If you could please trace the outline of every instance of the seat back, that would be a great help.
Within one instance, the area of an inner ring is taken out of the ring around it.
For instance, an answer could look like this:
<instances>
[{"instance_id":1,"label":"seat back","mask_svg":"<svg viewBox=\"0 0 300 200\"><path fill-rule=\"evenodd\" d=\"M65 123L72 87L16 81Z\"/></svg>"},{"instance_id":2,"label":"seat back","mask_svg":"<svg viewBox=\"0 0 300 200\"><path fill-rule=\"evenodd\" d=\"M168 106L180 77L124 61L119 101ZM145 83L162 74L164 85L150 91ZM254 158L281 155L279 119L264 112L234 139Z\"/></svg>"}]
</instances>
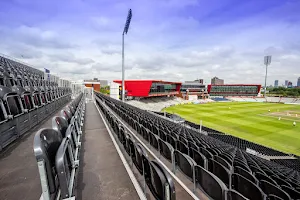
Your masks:
<instances>
[{"instance_id":1,"label":"seat back","mask_svg":"<svg viewBox=\"0 0 300 200\"><path fill-rule=\"evenodd\" d=\"M288 186L282 185L284 186L281 186L282 189L289 194L292 199L299 199L300 197L300 191L298 191Z\"/></svg>"},{"instance_id":2,"label":"seat back","mask_svg":"<svg viewBox=\"0 0 300 200\"><path fill-rule=\"evenodd\" d=\"M55 157L62 140L62 135L55 130L51 129L41 129L35 134L33 147L35 156L38 163L39 170L41 181L43 191L47 191L49 188L49 193L51 194L55 193L58 187L58 185L55 180L56 174L56 170L54 170L55 166ZM44 180L48 180L47 181L46 185L44 184Z\"/></svg>"},{"instance_id":3,"label":"seat back","mask_svg":"<svg viewBox=\"0 0 300 200\"><path fill-rule=\"evenodd\" d=\"M190 156L196 163L198 165L206 169L207 169L207 160L205 156L197 150L193 148L190 148Z\"/></svg>"},{"instance_id":4,"label":"seat back","mask_svg":"<svg viewBox=\"0 0 300 200\"><path fill-rule=\"evenodd\" d=\"M134 157L133 162L140 173L141 174L143 175L144 170L143 167L143 157L148 157L148 155L146 151L142 145L138 143L137 143L134 145L135 149L135 159Z\"/></svg>"},{"instance_id":5,"label":"seat back","mask_svg":"<svg viewBox=\"0 0 300 200\"><path fill-rule=\"evenodd\" d=\"M188 147L184 142L177 140L176 149L181 152L187 155L189 155L189 148Z\"/></svg>"},{"instance_id":6,"label":"seat back","mask_svg":"<svg viewBox=\"0 0 300 200\"><path fill-rule=\"evenodd\" d=\"M250 199L265 200L266 196L262 190L255 184L251 181L244 177L238 174L234 173L232 175L232 188L239 192L240 193L244 196Z\"/></svg>"},{"instance_id":7,"label":"seat back","mask_svg":"<svg viewBox=\"0 0 300 200\"><path fill-rule=\"evenodd\" d=\"M58 176L59 184L61 191L61 196L65 198L69 198L69 197L73 196L73 190L75 182L74 183L75 173L72 173L72 170L76 170L73 167L73 158L70 149L70 142L69 138L63 138L56 155L55 162L55 164Z\"/></svg>"},{"instance_id":8,"label":"seat back","mask_svg":"<svg viewBox=\"0 0 300 200\"><path fill-rule=\"evenodd\" d=\"M67 122L69 124L72 117L72 116L71 112L67 109L63 109L62 111L61 109L60 115L61 113L61 117L63 117Z\"/></svg>"},{"instance_id":9,"label":"seat back","mask_svg":"<svg viewBox=\"0 0 300 200\"><path fill-rule=\"evenodd\" d=\"M177 142L176 138L172 137L174 136L168 135L167 134L166 141L170 144L171 144L174 149L176 149L176 140Z\"/></svg>"},{"instance_id":10,"label":"seat back","mask_svg":"<svg viewBox=\"0 0 300 200\"><path fill-rule=\"evenodd\" d=\"M254 173L255 176L259 181L264 180L265 180L275 185L277 185L277 183L270 177L265 174L258 171Z\"/></svg>"},{"instance_id":11,"label":"seat back","mask_svg":"<svg viewBox=\"0 0 300 200\"><path fill-rule=\"evenodd\" d=\"M228 188L230 184L231 172L225 167L220 163L217 161L210 159L210 161L212 164L212 171L210 171L225 183Z\"/></svg>"},{"instance_id":12,"label":"seat back","mask_svg":"<svg viewBox=\"0 0 300 200\"><path fill-rule=\"evenodd\" d=\"M276 195L276 196L281 198L285 200L289 200L291 199L289 195L283 190L276 185L273 184L267 181L263 180L261 180L259 184L261 188L265 193L265 194L270 195Z\"/></svg>"},{"instance_id":13,"label":"seat back","mask_svg":"<svg viewBox=\"0 0 300 200\"><path fill-rule=\"evenodd\" d=\"M258 180L250 173L242 168L238 166L237 166L235 167L234 168L234 172L243 176L249 180L256 184L258 183Z\"/></svg>"},{"instance_id":14,"label":"seat back","mask_svg":"<svg viewBox=\"0 0 300 200\"><path fill-rule=\"evenodd\" d=\"M172 157L174 152L174 149L169 143L165 142L161 139L159 139L159 146L160 154L164 156L167 160L172 161Z\"/></svg>"},{"instance_id":15,"label":"seat back","mask_svg":"<svg viewBox=\"0 0 300 200\"><path fill-rule=\"evenodd\" d=\"M151 146L152 146L156 149L160 148L159 147L158 140L158 136L154 134L151 132L149 132L150 136L150 142Z\"/></svg>"},{"instance_id":16,"label":"seat back","mask_svg":"<svg viewBox=\"0 0 300 200\"><path fill-rule=\"evenodd\" d=\"M230 163L223 158L219 156L214 156L214 160L218 161L220 163L229 170L232 170L232 167Z\"/></svg>"},{"instance_id":17,"label":"seat back","mask_svg":"<svg viewBox=\"0 0 300 200\"><path fill-rule=\"evenodd\" d=\"M249 199L245 197L241 194L234 190L229 190L227 193L227 200L249 200Z\"/></svg>"},{"instance_id":18,"label":"seat back","mask_svg":"<svg viewBox=\"0 0 300 200\"><path fill-rule=\"evenodd\" d=\"M149 188L155 199L166 200L175 200L176 198L174 182L168 172L156 161L149 161L148 158L144 157L143 160L144 167L145 171L145 177L144 177Z\"/></svg>"},{"instance_id":19,"label":"seat back","mask_svg":"<svg viewBox=\"0 0 300 200\"><path fill-rule=\"evenodd\" d=\"M224 200L226 199L226 191L228 190L225 184L216 176L210 172L206 170L200 166L195 166L195 174L197 185L197 187L200 187L207 195L213 199Z\"/></svg>"},{"instance_id":20,"label":"seat back","mask_svg":"<svg viewBox=\"0 0 300 200\"><path fill-rule=\"evenodd\" d=\"M174 153L175 161L175 165L186 175L191 179L193 180L194 178L194 168L196 165L195 161L192 158L185 154L180 152L181 151L175 150Z\"/></svg>"},{"instance_id":21,"label":"seat back","mask_svg":"<svg viewBox=\"0 0 300 200\"><path fill-rule=\"evenodd\" d=\"M61 134L64 139L65 135L65 134L68 127L68 123L67 122L63 117L56 116L52 118L52 128L57 131Z\"/></svg>"}]
</instances>

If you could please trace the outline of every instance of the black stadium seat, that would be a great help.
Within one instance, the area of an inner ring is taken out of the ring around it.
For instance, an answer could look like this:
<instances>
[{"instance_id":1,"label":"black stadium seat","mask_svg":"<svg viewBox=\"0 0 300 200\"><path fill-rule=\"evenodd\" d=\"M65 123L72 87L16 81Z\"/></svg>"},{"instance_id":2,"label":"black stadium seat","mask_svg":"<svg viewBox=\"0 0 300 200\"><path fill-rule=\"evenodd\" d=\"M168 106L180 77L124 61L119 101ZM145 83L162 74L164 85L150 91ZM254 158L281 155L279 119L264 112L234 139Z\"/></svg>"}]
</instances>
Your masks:
<instances>
[{"instance_id":1,"label":"black stadium seat","mask_svg":"<svg viewBox=\"0 0 300 200\"><path fill-rule=\"evenodd\" d=\"M174 153L175 159L175 165L178 166L179 169L192 180L194 180L194 167L196 166L196 162L190 157L187 155L176 150Z\"/></svg>"},{"instance_id":2,"label":"black stadium seat","mask_svg":"<svg viewBox=\"0 0 300 200\"><path fill-rule=\"evenodd\" d=\"M282 185L281 188L283 190L287 193L289 194L292 199L300 199L300 191L298 191L288 186Z\"/></svg>"},{"instance_id":3,"label":"black stadium seat","mask_svg":"<svg viewBox=\"0 0 300 200\"><path fill-rule=\"evenodd\" d=\"M173 159L174 149L170 144L160 139L159 140L159 146L160 154L162 155L168 160L172 162Z\"/></svg>"},{"instance_id":4,"label":"black stadium seat","mask_svg":"<svg viewBox=\"0 0 300 200\"><path fill-rule=\"evenodd\" d=\"M149 161L147 157L146 159L144 156L143 163L143 164L145 168L145 176L146 182L155 199L164 199L164 198L168 193L170 197L170 200L176 200L175 187L171 177L165 169L156 161Z\"/></svg>"},{"instance_id":5,"label":"black stadium seat","mask_svg":"<svg viewBox=\"0 0 300 200\"><path fill-rule=\"evenodd\" d=\"M263 180L261 180L259 184L261 188L264 192L265 194L270 195L276 195L276 196L281 198L285 200L291 200L290 196L283 190L279 187L267 181Z\"/></svg>"},{"instance_id":6,"label":"black stadium seat","mask_svg":"<svg viewBox=\"0 0 300 200\"><path fill-rule=\"evenodd\" d=\"M212 165L212 170L210 171L226 184L227 188L228 187L230 186L231 172L225 167L220 163L217 161L210 159L209 161Z\"/></svg>"},{"instance_id":7,"label":"black stadium seat","mask_svg":"<svg viewBox=\"0 0 300 200\"><path fill-rule=\"evenodd\" d=\"M79 132L75 125L83 119L79 116L84 116L80 113L84 111L84 98L82 94L73 99L76 111L71 117L70 125L63 117L52 117L52 123L53 129L42 129L37 132L34 139L34 151L38 164L42 189L42 195L41 199L61 199L74 198L75 196L76 173L79 166L79 160L81 144L80 140L82 132L82 126L80 123Z\"/></svg>"},{"instance_id":8,"label":"black stadium seat","mask_svg":"<svg viewBox=\"0 0 300 200\"><path fill-rule=\"evenodd\" d=\"M135 156L133 160L133 162L137 168L141 175L142 174L143 176L143 157L148 157L146 150L138 143L136 144L135 145Z\"/></svg>"},{"instance_id":9,"label":"black stadium seat","mask_svg":"<svg viewBox=\"0 0 300 200\"><path fill-rule=\"evenodd\" d=\"M242 168L238 166L234 167L234 172L246 178L250 181L251 181L255 184L258 184L258 180L250 173Z\"/></svg>"},{"instance_id":10,"label":"black stadium seat","mask_svg":"<svg viewBox=\"0 0 300 200\"><path fill-rule=\"evenodd\" d=\"M156 135L151 132L149 132L150 138L150 142L151 146L152 146L156 149L158 150L159 146L158 139L159 138L158 135Z\"/></svg>"},{"instance_id":11,"label":"black stadium seat","mask_svg":"<svg viewBox=\"0 0 300 200\"><path fill-rule=\"evenodd\" d=\"M262 190L255 184L246 178L238 174L233 173L232 176L232 188L247 198L251 199L260 200L265 200L266 196Z\"/></svg>"},{"instance_id":12,"label":"black stadium seat","mask_svg":"<svg viewBox=\"0 0 300 200\"><path fill-rule=\"evenodd\" d=\"M190 148L190 156L196 163L198 165L206 169L207 169L208 162L205 156L202 154L197 150L193 148Z\"/></svg>"},{"instance_id":13,"label":"black stadium seat","mask_svg":"<svg viewBox=\"0 0 300 200\"><path fill-rule=\"evenodd\" d=\"M294 192L296 196L300 190L300 174L296 171L278 164L253 155L245 152L246 148L250 148L263 154L268 155L286 155L286 154L228 135L221 133L214 133L214 129L204 129L210 131L207 135L201 134L196 130L189 127L195 127L187 122L188 126L160 117L161 115L142 110L126 103L111 98L100 93L95 93L97 97L102 100L97 104L106 112L115 112L119 117L125 121L145 139L166 158L170 161L172 148L175 149L175 162L177 168L193 181L193 167L194 165L198 187L207 193L212 199L261 199L265 200L267 196L260 187L261 181L268 181L286 192L292 197ZM201 180L200 172L207 175ZM297 161L289 162L290 167ZM208 180L215 185L207 184ZM287 163L288 158L281 162ZM271 193L268 198L272 195Z\"/></svg>"},{"instance_id":14,"label":"black stadium seat","mask_svg":"<svg viewBox=\"0 0 300 200\"><path fill-rule=\"evenodd\" d=\"M57 179L56 181L57 173L55 169L54 171L55 165L55 159L57 150L58 150L62 140L61 134L56 131L52 129L40 129L36 134L34 138L34 153L38 164L40 176L43 180L47 180L47 182L41 182L43 193L44 199L46 195L49 199L55 198L53 197L57 195L56 194L58 186Z\"/></svg>"},{"instance_id":15,"label":"black stadium seat","mask_svg":"<svg viewBox=\"0 0 300 200\"><path fill-rule=\"evenodd\" d=\"M231 190L227 191L227 200L249 200L249 199L245 197L241 194L234 190Z\"/></svg>"},{"instance_id":16,"label":"black stadium seat","mask_svg":"<svg viewBox=\"0 0 300 200\"><path fill-rule=\"evenodd\" d=\"M52 128L57 131L63 136L61 137L65 137L65 134L68 127L68 122L62 117L61 117L56 116L52 118Z\"/></svg>"},{"instance_id":17,"label":"black stadium seat","mask_svg":"<svg viewBox=\"0 0 300 200\"><path fill-rule=\"evenodd\" d=\"M210 172L199 166L195 166L195 175L197 183L197 186L204 191L207 195L213 199L218 200L225 200L226 198L226 194L227 190L228 190L226 186L220 179Z\"/></svg>"}]
</instances>

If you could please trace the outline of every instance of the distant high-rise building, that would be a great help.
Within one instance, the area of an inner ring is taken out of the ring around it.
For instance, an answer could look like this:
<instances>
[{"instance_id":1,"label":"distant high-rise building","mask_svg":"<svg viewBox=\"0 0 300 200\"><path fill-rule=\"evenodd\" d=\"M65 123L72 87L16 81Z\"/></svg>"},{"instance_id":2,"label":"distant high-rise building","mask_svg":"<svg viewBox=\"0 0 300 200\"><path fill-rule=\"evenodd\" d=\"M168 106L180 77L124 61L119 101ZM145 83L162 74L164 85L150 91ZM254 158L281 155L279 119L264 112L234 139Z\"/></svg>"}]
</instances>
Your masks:
<instances>
[{"instance_id":1,"label":"distant high-rise building","mask_svg":"<svg viewBox=\"0 0 300 200\"><path fill-rule=\"evenodd\" d=\"M211 84L214 85L224 85L224 80L222 79L217 78L219 77L213 77L211 80Z\"/></svg>"},{"instance_id":2,"label":"distant high-rise building","mask_svg":"<svg viewBox=\"0 0 300 200\"><path fill-rule=\"evenodd\" d=\"M280 81L276 80L275 79L274 86L274 87L278 87L278 82Z\"/></svg>"},{"instance_id":3,"label":"distant high-rise building","mask_svg":"<svg viewBox=\"0 0 300 200\"><path fill-rule=\"evenodd\" d=\"M299 76L297 83L297 87L300 87L300 78Z\"/></svg>"},{"instance_id":4,"label":"distant high-rise building","mask_svg":"<svg viewBox=\"0 0 300 200\"><path fill-rule=\"evenodd\" d=\"M285 80L285 86L288 86L289 81L287 80Z\"/></svg>"},{"instance_id":5,"label":"distant high-rise building","mask_svg":"<svg viewBox=\"0 0 300 200\"><path fill-rule=\"evenodd\" d=\"M292 88L293 86L292 82L289 81L287 86L288 88Z\"/></svg>"}]
</instances>

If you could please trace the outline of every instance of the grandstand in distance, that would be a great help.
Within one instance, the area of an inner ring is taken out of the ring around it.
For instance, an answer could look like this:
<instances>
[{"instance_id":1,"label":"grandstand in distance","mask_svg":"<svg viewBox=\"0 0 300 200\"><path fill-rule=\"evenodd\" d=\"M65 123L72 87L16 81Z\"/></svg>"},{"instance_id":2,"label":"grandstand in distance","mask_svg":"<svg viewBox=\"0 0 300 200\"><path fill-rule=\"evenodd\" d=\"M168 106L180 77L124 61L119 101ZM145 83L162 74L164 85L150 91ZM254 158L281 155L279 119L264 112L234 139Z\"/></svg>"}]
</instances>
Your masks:
<instances>
[{"instance_id":1,"label":"grandstand in distance","mask_svg":"<svg viewBox=\"0 0 300 200\"><path fill-rule=\"evenodd\" d=\"M292 104L282 104L281 101L292 103L289 99L265 99L265 103L249 101L257 98L249 96L221 97L209 99L184 100L178 96L181 84L177 82L155 81L127 81L127 96L148 97L134 99L124 102L110 97L82 84L50 79L47 73L0 56L0 109L0 120L0 199L36 199L47 200L62 199L66 200L83 199L138 199L171 200L179 199L252 200L282 199L295 200L300 198L300 171L298 126L294 127L289 123L297 117L299 108ZM272 132L284 133L283 139L274 134L274 138L278 138L281 148L269 148L265 146L273 147ZM270 141L270 145L260 145L263 137L266 141ZM251 93L258 93L250 86L245 89ZM198 122L201 118L204 122L200 132ZM257 135L257 140L251 142L252 132ZM263 120L255 124L251 123L257 118ZM295 155L282 152L284 148ZM251 102L232 102L238 99ZM270 105L270 101L279 103ZM168 113L160 112L164 108ZM260 129L258 124L266 126ZM236 127L236 132L229 134ZM248 124L242 122L244 117ZM244 133L243 137L237 133ZM217 103L214 101L227 101ZM134 84L140 84L137 88ZM288 109L289 115L285 115ZM274 130L269 129L274 126Z\"/></svg>"}]
</instances>

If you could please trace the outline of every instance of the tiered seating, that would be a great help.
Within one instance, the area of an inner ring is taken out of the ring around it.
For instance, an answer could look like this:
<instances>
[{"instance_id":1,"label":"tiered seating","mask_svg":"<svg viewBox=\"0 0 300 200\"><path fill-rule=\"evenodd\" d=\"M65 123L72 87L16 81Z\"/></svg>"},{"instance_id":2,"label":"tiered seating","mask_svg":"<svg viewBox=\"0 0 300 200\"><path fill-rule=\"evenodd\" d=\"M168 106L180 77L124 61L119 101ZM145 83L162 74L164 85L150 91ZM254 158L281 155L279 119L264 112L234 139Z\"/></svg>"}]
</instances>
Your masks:
<instances>
[{"instance_id":1,"label":"tiered seating","mask_svg":"<svg viewBox=\"0 0 300 200\"><path fill-rule=\"evenodd\" d=\"M18 138L30 129L42 121L69 101L71 97L71 89L58 87L57 83L45 81L43 72L0 56L0 151Z\"/></svg>"},{"instance_id":2,"label":"tiered seating","mask_svg":"<svg viewBox=\"0 0 300 200\"><path fill-rule=\"evenodd\" d=\"M277 163L288 167L292 169L296 170L300 172L300 158L296 159L277 159L271 160Z\"/></svg>"},{"instance_id":3,"label":"tiered seating","mask_svg":"<svg viewBox=\"0 0 300 200\"><path fill-rule=\"evenodd\" d=\"M283 153L267 147L244 140L231 135L220 134L215 132L211 132L209 135L212 137L237 147L240 149L245 150L248 148L249 148L258 152L261 154L265 155L274 156L288 156L287 154Z\"/></svg>"},{"instance_id":4,"label":"tiered seating","mask_svg":"<svg viewBox=\"0 0 300 200\"><path fill-rule=\"evenodd\" d=\"M95 99L98 105L104 114L109 123L113 129L116 136L119 141L123 146L126 152L131 158L139 173L143 176L146 183L149 189L153 195L155 199L166 200L176 200L175 191L175 187L172 178L168 172L156 161L149 158L147 152L141 144L135 141L132 135L126 131L123 125L118 122L116 118L112 115L110 111L103 106L100 102L100 99Z\"/></svg>"},{"instance_id":5,"label":"tiered seating","mask_svg":"<svg viewBox=\"0 0 300 200\"><path fill-rule=\"evenodd\" d=\"M281 99L281 97L266 97L266 101L269 102L275 103L279 103Z\"/></svg>"},{"instance_id":6,"label":"tiered seating","mask_svg":"<svg viewBox=\"0 0 300 200\"><path fill-rule=\"evenodd\" d=\"M202 126L202 131L204 131L209 134L210 133L212 133L225 134L221 132L214 129L212 129L208 127ZM199 126L199 124L196 124L192 122L186 121L185 120L185 124L193 128L197 129L201 128Z\"/></svg>"},{"instance_id":7,"label":"tiered seating","mask_svg":"<svg viewBox=\"0 0 300 200\"><path fill-rule=\"evenodd\" d=\"M295 98L288 98L282 97L280 101L280 102L285 103L294 103L295 102Z\"/></svg>"},{"instance_id":8,"label":"tiered seating","mask_svg":"<svg viewBox=\"0 0 300 200\"><path fill-rule=\"evenodd\" d=\"M266 102L266 99L264 98L256 98L254 99L258 102Z\"/></svg>"},{"instance_id":9,"label":"tiered seating","mask_svg":"<svg viewBox=\"0 0 300 200\"><path fill-rule=\"evenodd\" d=\"M257 102L255 98L243 97L243 99L247 102Z\"/></svg>"},{"instance_id":10,"label":"tiered seating","mask_svg":"<svg viewBox=\"0 0 300 200\"><path fill-rule=\"evenodd\" d=\"M299 98L295 99L296 100L292 103L295 103L300 104L300 98Z\"/></svg>"},{"instance_id":11,"label":"tiered seating","mask_svg":"<svg viewBox=\"0 0 300 200\"><path fill-rule=\"evenodd\" d=\"M245 99L244 99L240 97L227 97L229 100L239 102L245 102Z\"/></svg>"},{"instance_id":12,"label":"tiered seating","mask_svg":"<svg viewBox=\"0 0 300 200\"><path fill-rule=\"evenodd\" d=\"M172 122L119 101L100 94L96 94L105 104L125 121L156 150L163 156L172 163L175 172L179 170L191 180L197 188L201 189L206 195L213 199L258 199L299 199L300 195L300 173L271 161L266 160L247 153L245 151L210 136L203 135L198 132L181 125ZM118 124L114 119L110 119L112 126L119 134L118 136L124 145L132 142L127 142L126 135Z\"/></svg>"},{"instance_id":13,"label":"tiered seating","mask_svg":"<svg viewBox=\"0 0 300 200\"><path fill-rule=\"evenodd\" d=\"M226 98L215 97L211 97L211 99L217 102L229 102L230 100Z\"/></svg>"},{"instance_id":14,"label":"tiered seating","mask_svg":"<svg viewBox=\"0 0 300 200\"><path fill-rule=\"evenodd\" d=\"M85 103L83 94L80 94L69 104L61 111L61 116L55 116L52 120L52 128L45 128L38 131L34 138L34 152L37 162L41 182L42 192L41 199L75 199L75 186L79 163L82 133L85 108Z\"/></svg>"}]
</instances>

